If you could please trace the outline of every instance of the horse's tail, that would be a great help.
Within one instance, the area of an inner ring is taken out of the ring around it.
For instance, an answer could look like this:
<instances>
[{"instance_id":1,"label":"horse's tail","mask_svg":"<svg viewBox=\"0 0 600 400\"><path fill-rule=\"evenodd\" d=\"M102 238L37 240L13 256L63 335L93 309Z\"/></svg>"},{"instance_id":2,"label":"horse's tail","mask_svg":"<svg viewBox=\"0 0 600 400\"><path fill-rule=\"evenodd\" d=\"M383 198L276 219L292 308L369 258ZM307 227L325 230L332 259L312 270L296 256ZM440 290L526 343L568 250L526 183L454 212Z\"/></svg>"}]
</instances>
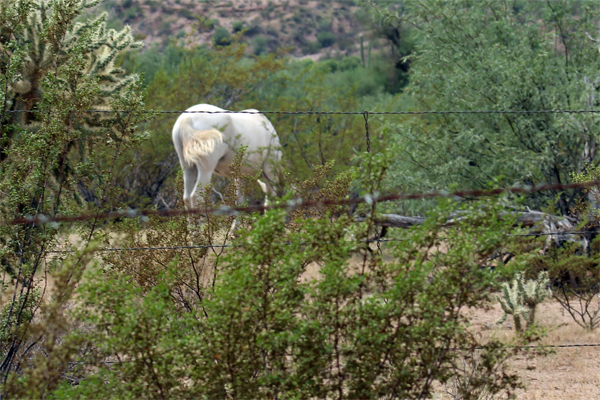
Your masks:
<instances>
[{"instance_id":1,"label":"horse's tail","mask_svg":"<svg viewBox=\"0 0 600 400\"><path fill-rule=\"evenodd\" d=\"M220 145L223 141L222 133L216 129L200 130L193 129L192 125L191 116L185 116L180 120L179 131L179 135L182 146L184 160L189 164L202 163L202 158L209 155L214 151L216 146Z\"/></svg>"}]
</instances>

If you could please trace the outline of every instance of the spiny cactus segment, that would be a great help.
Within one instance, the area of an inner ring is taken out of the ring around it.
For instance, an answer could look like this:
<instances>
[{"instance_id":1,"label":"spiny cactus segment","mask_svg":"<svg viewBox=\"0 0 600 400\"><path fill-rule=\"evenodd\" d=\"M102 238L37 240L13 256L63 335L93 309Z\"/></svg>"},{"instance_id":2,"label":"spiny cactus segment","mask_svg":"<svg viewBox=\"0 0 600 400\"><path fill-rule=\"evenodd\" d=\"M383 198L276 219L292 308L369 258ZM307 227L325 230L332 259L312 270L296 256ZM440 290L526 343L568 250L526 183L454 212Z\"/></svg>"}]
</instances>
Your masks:
<instances>
[{"instance_id":1,"label":"spiny cactus segment","mask_svg":"<svg viewBox=\"0 0 600 400\"><path fill-rule=\"evenodd\" d=\"M108 98L136 80L138 76L126 74L114 65L115 59L122 51L141 47L144 43L136 42L128 26L121 30L106 29L106 12L96 18L85 19L80 22L73 22L77 16L83 14L85 10L98 4L99 1L78 0L66 2L59 0L22 0L30 4L26 27L15 39L22 54L22 67L16 79L10 83L9 89L14 95L9 97L14 104L9 104L9 108L32 110L41 98L44 77L68 61L73 49L77 48L78 54L87 54L83 73L97 77L100 87L95 108L100 109L109 109ZM69 18L64 18L65 13L59 11L68 6ZM88 51L80 51L82 46Z\"/></svg>"},{"instance_id":2,"label":"spiny cactus segment","mask_svg":"<svg viewBox=\"0 0 600 400\"><path fill-rule=\"evenodd\" d=\"M526 320L527 328L534 324L535 316L536 306L542 302L548 294L547 288L549 280L547 271L543 271L538 274L537 279L526 281L522 273L517 274L511 284L507 283L502 283L502 295L497 297L504 312L504 316L496 323L500 324L504 322L509 315L513 316L516 332L522 332L523 328L521 322L521 317Z\"/></svg>"}]
</instances>

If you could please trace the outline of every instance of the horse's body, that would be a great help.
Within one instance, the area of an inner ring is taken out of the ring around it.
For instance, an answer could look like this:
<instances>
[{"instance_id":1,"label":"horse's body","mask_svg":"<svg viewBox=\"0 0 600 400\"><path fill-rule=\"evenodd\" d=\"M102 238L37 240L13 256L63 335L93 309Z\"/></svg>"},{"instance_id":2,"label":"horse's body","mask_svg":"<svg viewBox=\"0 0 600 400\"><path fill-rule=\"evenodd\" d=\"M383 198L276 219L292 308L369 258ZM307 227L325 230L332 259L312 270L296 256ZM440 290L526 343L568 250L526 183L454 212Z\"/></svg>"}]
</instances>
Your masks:
<instances>
[{"instance_id":1,"label":"horse's body","mask_svg":"<svg viewBox=\"0 0 600 400\"><path fill-rule=\"evenodd\" d=\"M186 206L194 207L193 197L199 184L206 185L210 182L213 173L227 177L231 176L230 165L234 159L235 151L242 146L247 146L241 172L245 174L253 174L257 171L262 171L267 183L258 182L266 195L273 190L271 184L275 179L274 168L281 158L280 143L276 132L269 120L256 110L243 110L248 113L183 113L177 120L173 128L172 137L184 174L184 201ZM198 104L185 111L205 111L212 112L225 111L215 106L204 104Z\"/></svg>"}]
</instances>

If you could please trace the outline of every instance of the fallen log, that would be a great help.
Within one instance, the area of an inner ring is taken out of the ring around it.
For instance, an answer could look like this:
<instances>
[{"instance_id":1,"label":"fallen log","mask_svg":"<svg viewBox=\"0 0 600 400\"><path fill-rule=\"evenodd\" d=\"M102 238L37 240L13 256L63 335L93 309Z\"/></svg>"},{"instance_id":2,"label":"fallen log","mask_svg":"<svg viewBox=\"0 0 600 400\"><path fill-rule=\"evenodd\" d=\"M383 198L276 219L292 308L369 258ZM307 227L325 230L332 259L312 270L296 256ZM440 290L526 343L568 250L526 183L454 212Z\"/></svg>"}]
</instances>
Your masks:
<instances>
[{"instance_id":1,"label":"fallen log","mask_svg":"<svg viewBox=\"0 0 600 400\"><path fill-rule=\"evenodd\" d=\"M517 224L529 227L533 227L539 224L540 231L544 231L545 225L553 226L566 232L573 230L575 221L571 218L567 217L561 217L552 215L538 211L529 211L525 212L506 212L500 213L500 217L513 216L517 216ZM414 226L423 224L427 218L418 216L414 217L403 216L396 214L380 214L374 220L375 224L379 226L391 228L410 228ZM451 214L446 224L451 225L463 219L465 212ZM357 222L366 221L366 216L356 218Z\"/></svg>"}]
</instances>

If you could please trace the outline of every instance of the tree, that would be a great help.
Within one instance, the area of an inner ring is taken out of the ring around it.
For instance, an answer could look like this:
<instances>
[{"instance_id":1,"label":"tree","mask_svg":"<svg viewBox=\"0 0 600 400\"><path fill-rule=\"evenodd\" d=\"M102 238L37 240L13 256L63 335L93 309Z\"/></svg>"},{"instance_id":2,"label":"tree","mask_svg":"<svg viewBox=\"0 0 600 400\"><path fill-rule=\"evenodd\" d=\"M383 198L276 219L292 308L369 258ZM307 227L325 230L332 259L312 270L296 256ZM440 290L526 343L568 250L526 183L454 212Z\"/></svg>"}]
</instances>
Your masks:
<instances>
[{"instance_id":1,"label":"tree","mask_svg":"<svg viewBox=\"0 0 600 400\"><path fill-rule=\"evenodd\" d=\"M387 77L387 91L392 94L399 93L408 83L409 79L410 61L409 57L413 52L415 44L410 25L406 20L405 15L407 10L403 2L396 2L392 4L386 1L374 0L364 1L365 12L361 15L364 25L370 27L368 49L366 59L364 40L362 36L360 42L362 59L365 66L376 67L378 74L384 73ZM384 50L379 56L383 62L383 66L371 61L371 50L374 39L382 39L389 50ZM385 13L381 9L385 5Z\"/></svg>"},{"instance_id":2,"label":"tree","mask_svg":"<svg viewBox=\"0 0 600 400\"><path fill-rule=\"evenodd\" d=\"M135 42L128 28L118 31L106 29L106 14L94 19L84 19L84 11L98 3L81 0L11 0L0 3L0 146L2 155L0 165L0 218L4 222L0 228L0 263L3 269L2 297L9 300L2 304L0 327L0 390L3 397L19 384L18 377L11 373L19 362L25 363L41 349L42 354L59 340L53 332L47 336L35 336L30 324L37 316L43 332L44 321L59 319L60 311L90 258L79 256L67 263L60 257L49 265L46 260L46 252L55 249L61 233L60 224L40 225L32 223L10 225L10 220L36 214L49 216L115 208L115 189L110 184L116 161L123 155L123 151L144 138L134 128L142 120L143 96L138 91L138 79L114 67L114 60L120 53L141 45ZM35 278L42 270L60 273L68 263L70 271L65 277L63 291L58 292L55 303L49 305L43 295L45 287ZM80 234L84 243L89 243L96 233L98 222L94 221L81 227ZM57 381L49 378L36 394L38 398ZM100 109L105 113L88 113L88 109Z\"/></svg>"},{"instance_id":3,"label":"tree","mask_svg":"<svg viewBox=\"0 0 600 400\"><path fill-rule=\"evenodd\" d=\"M596 107L600 80L598 65L600 57L595 39L599 18L598 7L591 3L561 1L533 2L489 0L479 2L423 0L409 7L405 16L415 27L418 45L411 64L412 75L408 90L418 110L516 110L521 114L439 114L407 118L405 122L391 125L399 151L403 154L395 168L394 185L418 186L422 190L426 188L445 188L452 184L465 188L482 188L498 177L501 185L571 182L571 173L577 173L599 162L596 146L600 133L597 114L533 113L540 110L582 110ZM541 207L548 198L558 197L558 207L561 213L568 215L582 194L578 191L567 193L557 192L532 196L534 204ZM384 11L389 19L399 18L393 12Z\"/></svg>"}]
</instances>

